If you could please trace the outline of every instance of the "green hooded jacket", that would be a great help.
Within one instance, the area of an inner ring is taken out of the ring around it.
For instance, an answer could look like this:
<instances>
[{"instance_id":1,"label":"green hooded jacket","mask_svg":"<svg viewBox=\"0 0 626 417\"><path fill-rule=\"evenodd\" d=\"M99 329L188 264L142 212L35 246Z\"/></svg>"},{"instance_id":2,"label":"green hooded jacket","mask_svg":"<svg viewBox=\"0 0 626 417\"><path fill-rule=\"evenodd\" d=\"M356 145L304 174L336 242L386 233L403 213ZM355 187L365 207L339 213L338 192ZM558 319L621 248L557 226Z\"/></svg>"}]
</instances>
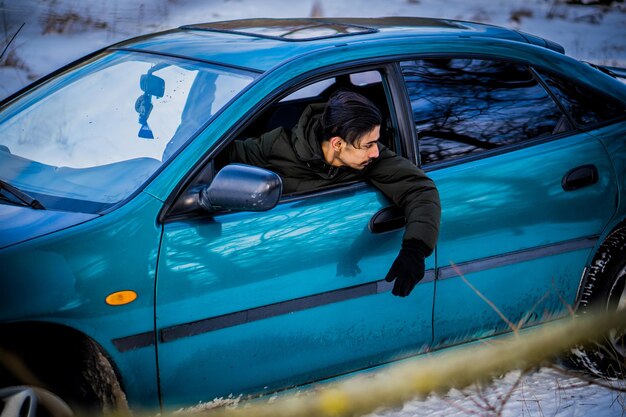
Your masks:
<instances>
[{"instance_id":1,"label":"green hooded jacket","mask_svg":"<svg viewBox=\"0 0 626 417\"><path fill-rule=\"evenodd\" d=\"M273 171L280 175L283 181L283 192L287 194L314 190L331 185L353 181L365 180L370 182L395 204L404 209L407 223L403 239L421 241L432 251L437 241L441 210L438 192L432 180L426 176L424 172L406 159L397 155L379 143L379 157L361 171L345 167L334 167L326 163L323 156L319 139L321 132L321 120L324 104L313 104L306 108L290 134L282 126L258 137L234 141L229 150L229 161L257 166Z\"/></svg>"}]
</instances>

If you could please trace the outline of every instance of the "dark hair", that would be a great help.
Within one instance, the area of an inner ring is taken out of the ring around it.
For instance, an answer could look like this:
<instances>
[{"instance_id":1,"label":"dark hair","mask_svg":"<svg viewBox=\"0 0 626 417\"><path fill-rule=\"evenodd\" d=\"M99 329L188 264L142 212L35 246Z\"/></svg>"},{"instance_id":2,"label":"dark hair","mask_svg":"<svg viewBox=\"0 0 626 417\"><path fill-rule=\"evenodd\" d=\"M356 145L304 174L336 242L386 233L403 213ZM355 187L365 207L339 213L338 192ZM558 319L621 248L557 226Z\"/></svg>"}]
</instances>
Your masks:
<instances>
[{"instance_id":1,"label":"dark hair","mask_svg":"<svg viewBox=\"0 0 626 417\"><path fill-rule=\"evenodd\" d=\"M322 118L323 134L321 140L328 140L334 136L338 136L353 146L358 139L369 132L377 126L381 125L382 117L380 111L372 102L362 95L348 91L338 91L332 95L326 105Z\"/></svg>"}]
</instances>

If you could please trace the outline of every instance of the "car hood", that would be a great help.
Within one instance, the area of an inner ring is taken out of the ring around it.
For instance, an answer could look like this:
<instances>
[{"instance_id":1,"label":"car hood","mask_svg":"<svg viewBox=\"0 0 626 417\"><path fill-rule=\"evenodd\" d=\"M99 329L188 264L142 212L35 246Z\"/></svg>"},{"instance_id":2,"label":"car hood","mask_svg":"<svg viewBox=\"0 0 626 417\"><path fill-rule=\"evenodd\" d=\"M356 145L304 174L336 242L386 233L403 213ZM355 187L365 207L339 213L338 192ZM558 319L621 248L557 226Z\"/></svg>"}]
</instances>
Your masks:
<instances>
[{"instance_id":1,"label":"car hood","mask_svg":"<svg viewBox=\"0 0 626 417\"><path fill-rule=\"evenodd\" d=\"M94 214L79 213L47 210L38 210L27 207L17 206L4 204L0 204L0 249L18 243L37 237L51 233L92 219L99 216Z\"/></svg>"}]
</instances>

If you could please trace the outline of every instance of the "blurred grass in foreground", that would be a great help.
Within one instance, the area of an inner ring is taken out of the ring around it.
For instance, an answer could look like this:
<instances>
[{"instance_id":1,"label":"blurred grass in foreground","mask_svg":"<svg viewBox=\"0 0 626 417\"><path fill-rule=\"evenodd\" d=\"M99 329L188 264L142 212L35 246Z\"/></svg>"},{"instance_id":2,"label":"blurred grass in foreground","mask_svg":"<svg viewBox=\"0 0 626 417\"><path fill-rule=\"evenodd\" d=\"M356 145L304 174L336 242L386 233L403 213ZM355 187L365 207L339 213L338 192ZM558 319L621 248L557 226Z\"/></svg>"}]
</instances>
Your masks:
<instances>
[{"instance_id":1,"label":"blurred grass in foreground","mask_svg":"<svg viewBox=\"0 0 626 417\"><path fill-rule=\"evenodd\" d=\"M205 409L201 406L176 412L177 417L183 415L221 416L225 417L238 416L272 417L291 416L359 416L386 408L397 407L414 398L423 398L432 393L444 393L453 388L462 389L476 382L485 382L512 370L533 368L568 352L571 347L602 339L611 329L626 328L626 314L622 312L588 314L581 317L570 317L484 343L421 356L391 365L378 372L365 373L337 382L325 384L306 390L240 402L233 406Z\"/></svg>"}]
</instances>

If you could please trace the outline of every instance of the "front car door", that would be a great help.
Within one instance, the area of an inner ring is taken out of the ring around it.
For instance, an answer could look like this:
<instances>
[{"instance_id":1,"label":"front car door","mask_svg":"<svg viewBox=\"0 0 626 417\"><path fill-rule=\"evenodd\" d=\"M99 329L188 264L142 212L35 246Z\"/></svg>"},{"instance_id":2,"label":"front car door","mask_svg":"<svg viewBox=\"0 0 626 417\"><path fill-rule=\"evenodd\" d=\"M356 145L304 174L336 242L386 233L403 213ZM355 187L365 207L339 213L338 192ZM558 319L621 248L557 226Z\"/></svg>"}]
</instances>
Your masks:
<instances>
[{"instance_id":1,"label":"front car door","mask_svg":"<svg viewBox=\"0 0 626 417\"><path fill-rule=\"evenodd\" d=\"M256 394L294 386L368 367L426 350L432 341L432 303L434 296L433 256L427 260L427 276L407 298L391 296L391 285L383 280L399 250L403 229L373 235L368 228L370 218L390 203L375 189L364 182L283 199L273 210L261 213L239 212L210 216L203 214L170 219L165 222L158 267L157 306L158 355L162 401L165 407L239 394Z\"/></svg>"},{"instance_id":2,"label":"front car door","mask_svg":"<svg viewBox=\"0 0 626 417\"><path fill-rule=\"evenodd\" d=\"M422 163L441 191L442 221L437 264L438 274L434 314L434 348L501 333L523 325L528 325L561 316L573 305L583 269L596 240L614 213L617 191L610 160L602 144L595 138L575 128L578 123L555 100L555 92L546 90L546 81L529 66L502 60L474 58L442 58L407 61L401 64L411 100L414 119L418 133Z\"/></svg>"}]
</instances>

